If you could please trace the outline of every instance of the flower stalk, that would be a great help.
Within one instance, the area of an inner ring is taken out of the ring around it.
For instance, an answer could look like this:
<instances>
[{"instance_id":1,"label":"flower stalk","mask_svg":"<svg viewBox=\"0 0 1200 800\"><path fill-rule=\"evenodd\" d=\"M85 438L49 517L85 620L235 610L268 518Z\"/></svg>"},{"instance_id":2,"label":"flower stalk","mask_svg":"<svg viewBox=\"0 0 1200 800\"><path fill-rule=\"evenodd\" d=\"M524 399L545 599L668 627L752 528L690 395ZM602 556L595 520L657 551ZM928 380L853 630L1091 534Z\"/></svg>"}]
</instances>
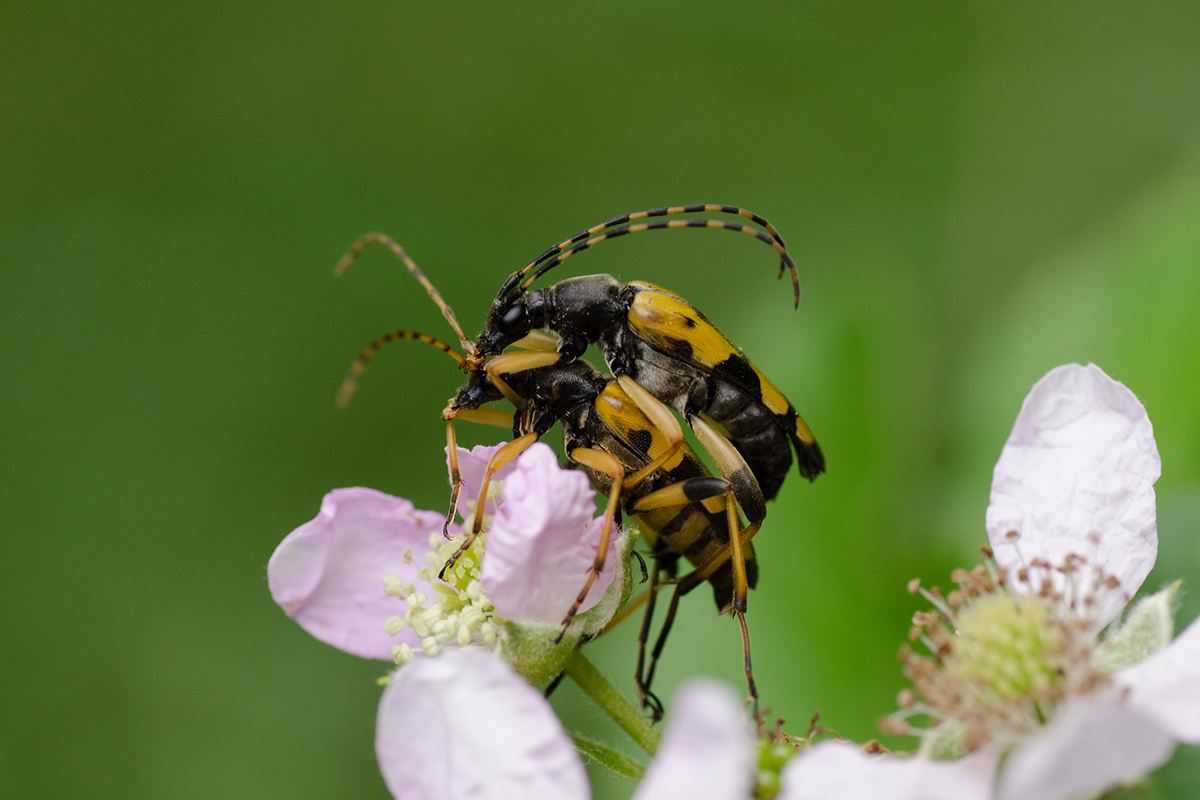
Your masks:
<instances>
[{"instance_id":1,"label":"flower stalk","mask_svg":"<svg viewBox=\"0 0 1200 800\"><path fill-rule=\"evenodd\" d=\"M576 649L566 666L565 673L648 754L654 756L660 741L660 735L646 719L639 709L623 696L601 672L583 655L581 650Z\"/></svg>"}]
</instances>

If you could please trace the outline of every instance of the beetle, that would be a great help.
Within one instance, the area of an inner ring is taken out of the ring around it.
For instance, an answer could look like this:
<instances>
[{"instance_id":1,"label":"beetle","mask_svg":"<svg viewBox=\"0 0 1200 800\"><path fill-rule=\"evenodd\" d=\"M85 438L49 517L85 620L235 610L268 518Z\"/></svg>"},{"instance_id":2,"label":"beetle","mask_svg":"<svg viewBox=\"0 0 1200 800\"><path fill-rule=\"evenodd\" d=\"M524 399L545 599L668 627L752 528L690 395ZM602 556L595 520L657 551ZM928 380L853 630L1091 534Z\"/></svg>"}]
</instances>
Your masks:
<instances>
[{"instance_id":1,"label":"beetle","mask_svg":"<svg viewBox=\"0 0 1200 800\"><path fill-rule=\"evenodd\" d=\"M798 284L794 264L775 228L756 214L731 206L696 205L664 208L618 217L584 231L551 248L505 281L492 305L485 326L468 357L468 369L477 369L535 329L548 329L560 337L559 353L566 359L578 358L589 344L596 343L614 376L628 375L658 399L681 414L695 430L698 417L709 420L720 435L730 440L743 456L766 499L774 499L791 467L793 449L800 473L811 481L825 469L825 459L810 429L784 395L704 314L678 295L647 282L622 283L608 274L569 278L542 289L530 289L536 279L571 256L598 243L633 232L670 227L718 227L746 233L772 245L781 256L780 275L785 267L792 270L794 293L798 304ZM770 235L739 223L705 219L632 223L628 220L697 211L736 213L766 226ZM743 498L748 490L738 485ZM701 439L707 450L711 441Z\"/></svg>"},{"instance_id":2,"label":"beetle","mask_svg":"<svg viewBox=\"0 0 1200 800\"><path fill-rule=\"evenodd\" d=\"M650 689L655 667L673 623L680 598L705 581L710 582L719 612L733 611L742 629L746 677L750 696L758 705L749 652L749 635L744 616L746 590L757 585L758 567L750 540L761 525L766 509L761 502L747 513L747 526L741 526L732 486L725 479L713 476L685 442L678 422L668 409L629 379L602 375L585 361L571 361L528 368L473 372L446 408L449 419L468 419L496 425L511 424L513 439L494 454L486 469L469 535L444 568L449 569L479 533L490 481L496 472L558 423L562 423L564 448L570 461L583 469L596 489L609 495L595 561L584 586L562 620L560 641L604 566L609 540L619 513L634 517L651 547L655 563L642 626L635 679L641 701L659 718L663 708ZM348 400L367 363L386 343L407 338L433 345L462 363L463 358L441 340L412 331L397 331L377 338L363 349L344 382L338 398ZM672 573L679 557L687 559L695 569L677 582L646 671L645 655L661 571ZM517 400L516 414L505 414L485 406L509 397ZM524 366L517 352L498 359L502 366Z\"/></svg>"},{"instance_id":3,"label":"beetle","mask_svg":"<svg viewBox=\"0 0 1200 800\"><path fill-rule=\"evenodd\" d=\"M474 343L466 336L448 305L398 244L382 234L368 234L356 242L334 270L339 275L372 241L387 244L428 292L459 337L465 356L452 353L469 376L467 384L443 412L451 461L452 493L444 534L455 514L462 481L456 460L455 419L497 423L497 412L485 404L504 396L518 409L513 440L494 455L486 471L489 477L543 433L536 420L564 420L564 431L574 424L579 437L569 451L597 485L611 488L601 553L605 553L614 515L623 497L631 514L649 510L636 490L686 447L678 423L662 403L682 414L720 470L725 493L727 558L733 574L731 608L742 624L748 682L754 695L744 614L749 582L738 536L737 506L747 515L751 537L765 516L765 499L774 497L790 469L793 447L802 473L811 480L824 469L824 459L809 428L782 394L702 313L678 296L645 282L622 284L607 275L568 279L543 290L529 290L533 281L574 254L605 240L645 230L708 226L748 234L772 246L781 257L780 275L789 268L798 305L798 277L779 233L764 218L736 206L695 205L663 208L615 217L554 246L506 281L492 306L484 330ZM610 425L621 417L587 427L580 417L570 419L569 408L591 415L608 389L593 388L592 394L563 388L584 377L618 387L655 430L674 430L669 450L647 461L636 461ZM396 338L432 339L412 332L396 332L371 343L352 367L341 395L346 397L375 349ZM763 226L769 233L735 222L707 219L633 221L701 211L737 214ZM598 343L614 377L597 378L576 360L592 342ZM469 529L468 540L444 566L449 569L482 527L483 493ZM558 401L570 400L567 407L553 406L554 394L540 400L523 375L556 388ZM700 567L678 584L688 588L721 572L716 567ZM563 623L566 630L600 567L595 568ZM518 342L532 349L518 353L501 352ZM463 393L485 386L488 390L473 400ZM547 328L558 336L539 335L537 328ZM633 475L624 479L626 465L636 468ZM677 587L668 620L681 593Z\"/></svg>"},{"instance_id":4,"label":"beetle","mask_svg":"<svg viewBox=\"0 0 1200 800\"><path fill-rule=\"evenodd\" d=\"M590 342L598 342L614 375L629 375L658 399L682 414L709 453L720 449L719 438L732 441L749 473L726 471L724 464L718 464L744 507L775 496L790 469L794 447L801 473L811 480L824 470L824 458L809 428L783 395L704 315L680 297L655 286L638 282L623 285L607 274L568 279L543 290L527 291L534 280L567 258L602 241L648 230L706 226L744 233L768 244L780 255L780 272L791 270L794 299L798 305L799 287L795 266L778 231L765 218L736 206L700 204L661 208L621 215L585 230L552 247L506 281L491 308L485 328L475 342L467 337L449 306L398 243L378 232L362 236L338 263L334 274L341 274L373 241L387 245L429 293L457 334L465 355L464 371L487 370L494 378L499 372L491 363L506 347L519 341L543 352L520 355L526 368L577 358ZM453 518L462 484L457 462L452 421L443 412L451 455L452 490L445 531ZM767 233L742 223L710 219L645 219L706 211L737 215L763 226ZM557 339L537 335L542 325L557 334Z\"/></svg>"}]
</instances>

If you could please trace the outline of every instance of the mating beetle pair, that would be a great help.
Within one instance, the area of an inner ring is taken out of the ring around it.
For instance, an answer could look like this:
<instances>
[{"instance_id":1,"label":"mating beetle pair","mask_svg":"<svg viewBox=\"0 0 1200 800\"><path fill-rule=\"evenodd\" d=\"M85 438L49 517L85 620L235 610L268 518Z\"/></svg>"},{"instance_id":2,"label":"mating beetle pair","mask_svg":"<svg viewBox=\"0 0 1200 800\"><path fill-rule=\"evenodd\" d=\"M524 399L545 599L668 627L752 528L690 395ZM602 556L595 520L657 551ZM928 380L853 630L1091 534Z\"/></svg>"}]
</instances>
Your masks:
<instances>
[{"instance_id":1,"label":"mating beetle pair","mask_svg":"<svg viewBox=\"0 0 1200 800\"><path fill-rule=\"evenodd\" d=\"M381 234L368 234L338 263L339 274L372 241L387 244L429 292L459 337L465 356L438 340L410 331L398 331L371 342L353 365L339 397L347 400L367 362L383 344L403 337L426 341L454 356L470 377L443 413L450 446L453 489L447 523L453 519L462 483L456 467L454 421L460 419L513 426L514 439L495 454L487 469L483 493L491 476L557 422L562 422L568 457L587 471L595 487L610 494L596 565L562 624L565 632L601 568L615 516L620 510L638 519L651 544L656 561L646 618L641 633L637 679L644 701L659 708L649 693L649 682L680 596L706 579L713 585L719 609L732 610L742 626L749 693L755 697L745 622L746 592L756 581L757 567L749 541L765 517L765 500L775 496L790 467L794 447L801 473L811 480L825 468L823 458L810 430L783 395L708 319L682 298L646 283L622 284L607 274L568 279L545 289L529 291L533 281L565 259L604 240L645 230L680 227L714 227L746 233L771 245L781 256L780 274L790 268L797 297L799 281L782 239L767 220L737 207L702 205L665 208L613 218L551 248L505 282L492 306L485 329L474 343L465 335L450 308L399 245ZM645 681L642 674L643 655L660 569L671 568L681 555L697 569L679 581ZM718 467L722 477L711 476L687 445L670 407L684 417ZM764 226L770 234L737 222L707 219L634 221L701 211L736 214ZM614 376L604 376L577 359L590 343L597 343ZM482 496L476 510L463 553L482 526ZM486 406L505 397L518 409L515 417ZM503 353L513 344L532 349ZM749 523L741 527L739 506ZM538 334L539 327L557 336Z\"/></svg>"}]
</instances>

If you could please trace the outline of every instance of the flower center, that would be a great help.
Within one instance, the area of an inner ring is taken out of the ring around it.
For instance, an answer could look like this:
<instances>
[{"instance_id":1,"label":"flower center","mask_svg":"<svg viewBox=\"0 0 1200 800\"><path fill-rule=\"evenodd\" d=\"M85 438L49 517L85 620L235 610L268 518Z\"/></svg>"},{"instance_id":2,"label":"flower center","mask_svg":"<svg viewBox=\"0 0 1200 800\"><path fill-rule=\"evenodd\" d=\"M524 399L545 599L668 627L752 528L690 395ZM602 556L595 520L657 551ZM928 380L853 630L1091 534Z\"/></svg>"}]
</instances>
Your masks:
<instances>
[{"instance_id":1,"label":"flower center","mask_svg":"<svg viewBox=\"0 0 1200 800\"><path fill-rule=\"evenodd\" d=\"M384 577L384 587L387 595L405 600L409 607L404 614L391 617L385 622L385 629L392 637L408 626L421 639L420 650L430 657L436 657L444 644L455 643L460 647L479 646L497 650L502 629L495 617L494 608L484 593L479 579L486 534L480 534L470 548L461 555L452 569L446 572L444 581L438 579L438 574L446 562L465 540L465 533L446 541L437 531L429 533L429 549L424 555L428 566L420 568L417 575L433 590L433 598L393 574ZM396 663L402 665L416 657L416 652L407 642L393 646L392 654Z\"/></svg>"},{"instance_id":2,"label":"flower center","mask_svg":"<svg viewBox=\"0 0 1200 800\"><path fill-rule=\"evenodd\" d=\"M1091 692L1107 682L1107 673L1093 665L1097 631L1089 614L1097 592L1109 589L1107 582L1077 581L1067 593L1057 590L1057 576L1075 576L1085 562L1075 555L1059 566L1038 562L1011 575L998 569L985 548L986 563L970 571L958 569L951 575L957 587L945 595L935 587L927 590L914 580L909 591L919 592L934 605L934 609L915 613L909 639L926 645L931 655L920 655L907 645L900 650L905 673L914 687L901 693L899 713L883 721L885 731L903 735L917 733L924 738L924 749L935 757L958 757L994 739L1021 735L1046 722L1056 705L1069 695ZM931 727L913 731L907 720L915 716L927 717Z\"/></svg>"},{"instance_id":3,"label":"flower center","mask_svg":"<svg viewBox=\"0 0 1200 800\"><path fill-rule=\"evenodd\" d=\"M1006 594L986 595L957 613L957 636L951 640L951 652L944 667L964 682L982 691L985 704L991 697L1001 706L1024 700L1037 701L1050 698L1061 679L1059 657L1065 633L1052 616L1043 597Z\"/></svg>"}]
</instances>

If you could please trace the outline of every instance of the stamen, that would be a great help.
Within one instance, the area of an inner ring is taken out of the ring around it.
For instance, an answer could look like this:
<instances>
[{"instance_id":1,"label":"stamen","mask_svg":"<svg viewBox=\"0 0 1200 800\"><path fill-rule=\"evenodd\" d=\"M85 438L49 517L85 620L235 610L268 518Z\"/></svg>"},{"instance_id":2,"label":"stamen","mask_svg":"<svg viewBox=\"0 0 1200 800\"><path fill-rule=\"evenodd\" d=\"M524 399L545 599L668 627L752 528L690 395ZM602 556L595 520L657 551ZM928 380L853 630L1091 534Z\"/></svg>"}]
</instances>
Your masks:
<instances>
[{"instance_id":1,"label":"stamen","mask_svg":"<svg viewBox=\"0 0 1200 800\"><path fill-rule=\"evenodd\" d=\"M923 588L918 579L908 582L908 590L925 598L935 608L914 613L908 640L921 643L931 655L919 655L908 645L901 646L900 657L913 689L902 691L897 699L898 711L889 717L885 729L923 737L925 752L970 751L997 737L1019 735L1043 724L1063 698L1097 690L1108 682L1108 675L1093 665L1096 636L1092 609L1105 592L1117 588L1114 581L1080 555L1072 554L1055 566L1041 558L1020 566L1010 587L1008 572L997 567L989 549L984 549L985 563L970 570L955 569L951 576L957 586L945 595L938 587ZM923 715L930 719L929 729L915 728L908 719ZM1016 534L1009 535L1010 542L1015 545Z\"/></svg>"},{"instance_id":2,"label":"stamen","mask_svg":"<svg viewBox=\"0 0 1200 800\"><path fill-rule=\"evenodd\" d=\"M483 590L479 577L486 534L481 534L472 546L462 555L446 583L437 579L437 574L450 555L458 549L465 537L461 535L448 542L435 530L429 537L430 550L424 553L424 561L429 565L418 570L419 578L433 589L433 596L417 590L394 575L385 576L384 585L386 594L405 600L409 608L401 615L396 615L385 621L384 630L394 637L408 626L420 640L419 652L406 644L394 646L392 653L397 664L402 664L421 653L435 658L445 645L478 646L494 649L499 645L502 628L492 623L494 609Z\"/></svg>"}]
</instances>

